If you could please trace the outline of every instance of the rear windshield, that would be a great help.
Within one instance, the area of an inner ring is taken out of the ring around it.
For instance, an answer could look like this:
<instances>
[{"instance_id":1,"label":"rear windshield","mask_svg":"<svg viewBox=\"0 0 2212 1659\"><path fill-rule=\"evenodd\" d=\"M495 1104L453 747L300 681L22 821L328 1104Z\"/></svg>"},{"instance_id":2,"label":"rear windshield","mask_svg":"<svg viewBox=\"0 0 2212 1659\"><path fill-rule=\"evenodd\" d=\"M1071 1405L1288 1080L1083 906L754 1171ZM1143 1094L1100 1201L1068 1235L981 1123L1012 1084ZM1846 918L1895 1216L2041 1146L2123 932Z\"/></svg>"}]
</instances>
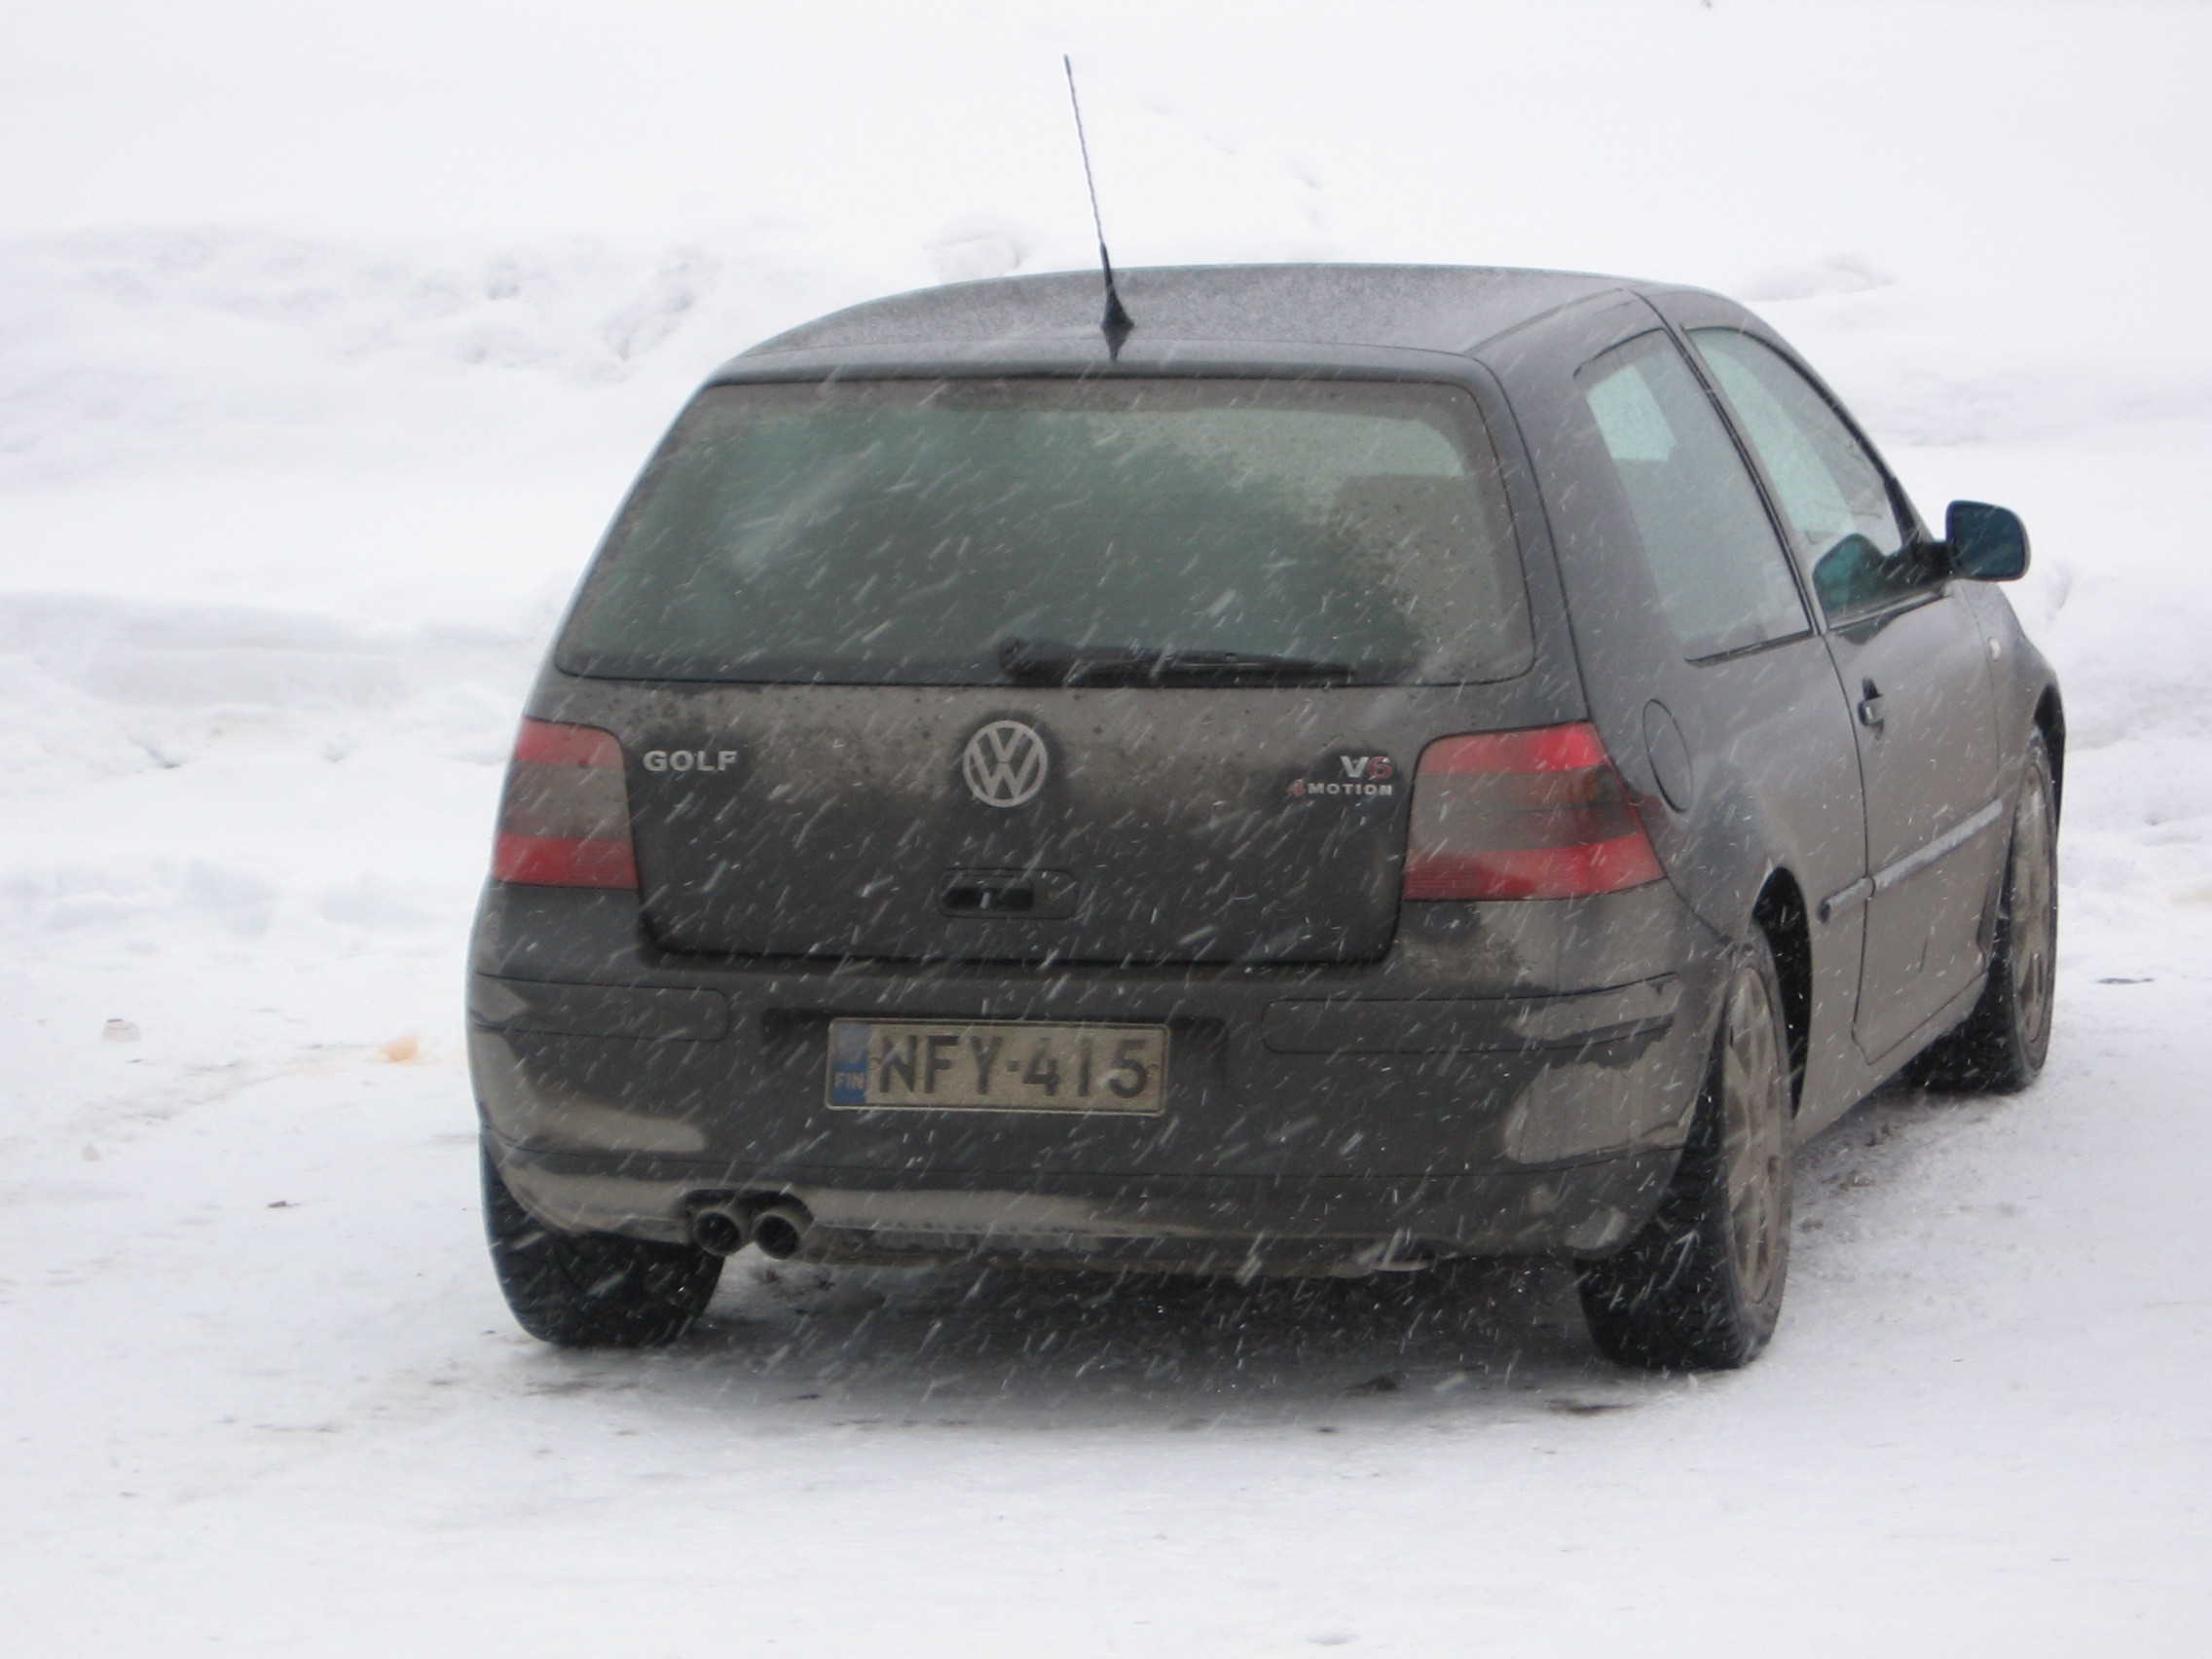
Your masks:
<instances>
[{"instance_id":1,"label":"rear windshield","mask_svg":"<svg viewBox=\"0 0 2212 1659\"><path fill-rule=\"evenodd\" d=\"M645 472L589 577L558 654L565 671L589 676L743 682L941 684L992 683L1065 668L1061 682L1265 683L1272 664L1289 682L1446 682L1509 678L1531 660L1526 596L1494 454L1468 393L1423 384L1134 379L863 382L710 387L694 401Z\"/></svg>"}]
</instances>

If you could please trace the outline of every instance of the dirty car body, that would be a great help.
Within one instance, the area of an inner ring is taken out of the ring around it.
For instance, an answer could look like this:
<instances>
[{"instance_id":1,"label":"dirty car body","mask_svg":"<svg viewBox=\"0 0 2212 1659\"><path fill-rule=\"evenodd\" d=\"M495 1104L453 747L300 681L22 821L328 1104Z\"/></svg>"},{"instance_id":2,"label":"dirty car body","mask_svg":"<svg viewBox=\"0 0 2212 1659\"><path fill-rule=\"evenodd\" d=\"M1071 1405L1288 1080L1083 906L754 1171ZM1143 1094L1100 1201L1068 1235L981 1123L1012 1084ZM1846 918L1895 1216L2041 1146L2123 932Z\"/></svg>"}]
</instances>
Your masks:
<instances>
[{"instance_id":1,"label":"dirty car body","mask_svg":"<svg viewBox=\"0 0 2212 1659\"><path fill-rule=\"evenodd\" d=\"M1998 591L1961 571L1854 428L1878 501L1838 498L1823 532L1815 461L1773 434L1841 410L1762 321L1714 294L1605 277L1491 269L1334 267L1170 268L1122 274L1136 333L1112 356L1096 331L1097 277L1060 275L933 289L837 313L734 358L698 392L617 518L530 699L471 958L471 1053L491 1167L540 1228L723 1253L748 1239L811 1259L1356 1274L1501 1252L1604 1258L1652 1222L1691 1138L1736 961L1754 937L1776 964L1793 1137L1811 1135L1969 1016L1986 990L2025 740L2063 756L2056 686Z\"/></svg>"}]
</instances>

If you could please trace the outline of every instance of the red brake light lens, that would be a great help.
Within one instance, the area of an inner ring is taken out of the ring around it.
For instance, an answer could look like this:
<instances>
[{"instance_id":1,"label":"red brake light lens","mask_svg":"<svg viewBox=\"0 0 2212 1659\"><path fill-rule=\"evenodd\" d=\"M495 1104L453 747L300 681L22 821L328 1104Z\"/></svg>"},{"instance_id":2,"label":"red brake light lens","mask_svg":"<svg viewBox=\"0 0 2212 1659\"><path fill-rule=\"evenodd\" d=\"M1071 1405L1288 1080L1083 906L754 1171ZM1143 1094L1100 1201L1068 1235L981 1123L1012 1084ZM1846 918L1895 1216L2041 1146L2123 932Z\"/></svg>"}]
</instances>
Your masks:
<instances>
[{"instance_id":1,"label":"red brake light lens","mask_svg":"<svg viewBox=\"0 0 2212 1659\"><path fill-rule=\"evenodd\" d=\"M1488 900L1566 898L1614 892L1661 879L1663 871L1623 784L1592 724L1577 722L1550 727L1449 737L1432 742L1421 756L1415 782L1403 893L1407 900Z\"/></svg>"},{"instance_id":2,"label":"red brake light lens","mask_svg":"<svg viewBox=\"0 0 2212 1659\"><path fill-rule=\"evenodd\" d=\"M638 884L619 741L609 732L590 727L524 719L506 777L494 858L494 878L519 884L634 890Z\"/></svg>"}]
</instances>

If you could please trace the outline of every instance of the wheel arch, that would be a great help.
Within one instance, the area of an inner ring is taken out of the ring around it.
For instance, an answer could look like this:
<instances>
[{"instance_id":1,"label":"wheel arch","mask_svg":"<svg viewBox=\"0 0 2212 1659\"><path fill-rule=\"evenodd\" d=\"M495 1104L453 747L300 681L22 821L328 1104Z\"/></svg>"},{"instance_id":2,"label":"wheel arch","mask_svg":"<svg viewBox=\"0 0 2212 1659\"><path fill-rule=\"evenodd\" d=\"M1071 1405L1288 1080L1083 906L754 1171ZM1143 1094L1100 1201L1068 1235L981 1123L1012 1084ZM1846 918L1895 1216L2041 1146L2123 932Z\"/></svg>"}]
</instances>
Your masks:
<instances>
[{"instance_id":1,"label":"wheel arch","mask_svg":"<svg viewBox=\"0 0 2212 1659\"><path fill-rule=\"evenodd\" d=\"M1752 921L1765 937L1774 957L1782 991L1784 1018L1790 1061L1791 1103L1793 1114L1801 1105L1810 1046L1814 983L1811 935L1805 895L1792 872L1784 866L1769 872L1752 905Z\"/></svg>"},{"instance_id":2,"label":"wheel arch","mask_svg":"<svg viewBox=\"0 0 2212 1659\"><path fill-rule=\"evenodd\" d=\"M2066 726L2063 705L2056 683L2046 685L2039 699L2033 715L2034 725L2044 738L2052 775L2052 807L2054 817L2062 814Z\"/></svg>"}]
</instances>

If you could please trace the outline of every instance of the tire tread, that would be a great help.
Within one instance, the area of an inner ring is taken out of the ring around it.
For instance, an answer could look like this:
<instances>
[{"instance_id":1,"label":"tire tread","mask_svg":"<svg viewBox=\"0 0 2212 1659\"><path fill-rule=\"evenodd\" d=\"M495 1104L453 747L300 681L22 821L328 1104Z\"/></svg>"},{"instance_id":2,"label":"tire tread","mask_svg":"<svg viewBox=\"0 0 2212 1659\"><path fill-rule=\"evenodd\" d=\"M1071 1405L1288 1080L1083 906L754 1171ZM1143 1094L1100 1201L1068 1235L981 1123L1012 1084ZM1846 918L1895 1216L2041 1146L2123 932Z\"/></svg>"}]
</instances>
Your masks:
<instances>
[{"instance_id":1,"label":"tire tread","mask_svg":"<svg viewBox=\"0 0 2212 1659\"><path fill-rule=\"evenodd\" d=\"M560 1346L635 1348L666 1346L682 1337L707 1306L720 1274L721 1258L688 1245L660 1243L603 1234L561 1234L534 1218L505 1186L488 1147L482 1161L484 1218L496 1276L516 1321L532 1336Z\"/></svg>"}]
</instances>

